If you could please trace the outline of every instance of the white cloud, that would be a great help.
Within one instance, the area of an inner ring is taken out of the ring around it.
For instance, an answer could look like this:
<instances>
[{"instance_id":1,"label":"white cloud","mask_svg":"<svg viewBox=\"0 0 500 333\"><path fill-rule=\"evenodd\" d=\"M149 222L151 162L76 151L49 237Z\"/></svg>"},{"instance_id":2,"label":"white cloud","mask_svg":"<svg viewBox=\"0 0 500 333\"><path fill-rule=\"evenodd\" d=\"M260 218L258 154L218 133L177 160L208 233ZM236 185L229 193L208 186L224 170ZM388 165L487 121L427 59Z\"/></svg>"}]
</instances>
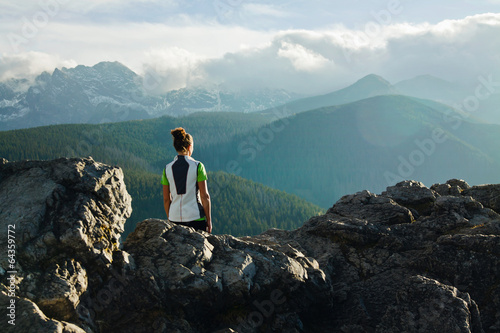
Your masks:
<instances>
[{"instance_id":1,"label":"white cloud","mask_svg":"<svg viewBox=\"0 0 500 333\"><path fill-rule=\"evenodd\" d=\"M279 18L284 18L288 17L293 16L292 14L287 12L285 9L277 7L273 5L264 4L250 3L246 3L242 5L242 9L247 15L254 16L267 16Z\"/></svg>"},{"instance_id":2,"label":"white cloud","mask_svg":"<svg viewBox=\"0 0 500 333\"><path fill-rule=\"evenodd\" d=\"M203 68L208 76L220 82L251 82L255 85L269 85L309 93L323 92L341 87L371 73L379 74L394 82L423 74L435 75L448 80L475 83L479 75L500 74L500 58L497 53L500 48L500 41L497 37L500 33L500 14L485 14L473 16L460 20L447 20L434 25L427 23L418 24L400 23L385 26L381 25L375 30L354 30L339 26L324 31L290 30L277 33L272 43L264 48L256 49L246 49L239 52L227 54L224 58L214 59L203 64Z\"/></svg>"},{"instance_id":3,"label":"white cloud","mask_svg":"<svg viewBox=\"0 0 500 333\"><path fill-rule=\"evenodd\" d=\"M30 51L29 52L13 55L3 54L0 58L0 81L11 78L15 78L19 79L23 78L32 79L37 75L44 71L52 72L55 68L68 67L74 67L79 64L72 60L64 60L57 56L44 53Z\"/></svg>"},{"instance_id":4,"label":"white cloud","mask_svg":"<svg viewBox=\"0 0 500 333\"><path fill-rule=\"evenodd\" d=\"M138 73L156 71L162 82L162 89L174 89L203 82L225 83L232 86L275 87L308 93L319 93L339 88L373 72L393 82L422 74L432 74L448 80L476 80L478 76L494 73L500 68L500 38L500 14L481 14L458 20L446 20L435 24L425 23L413 24L409 23L373 24L369 28L351 29L340 24L319 30L294 29L279 31L261 31L211 22L198 23L191 17L181 25L162 23L118 22L93 24L52 20L45 25L16 52L6 38L0 39L0 50L6 52L0 60L0 79L11 76L34 75L36 71L49 70L51 66L92 65L100 61L119 61ZM22 24L15 20L2 20L0 24L0 32L16 33L22 36ZM281 14L272 6L254 5L252 10L269 16ZM115 0L99 0L100 4L115 4Z\"/></svg>"},{"instance_id":5,"label":"white cloud","mask_svg":"<svg viewBox=\"0 0 500 333\"><path fill-rule=\"evenodd\" d=\"M145 53L144 62L142 73L143 76L153 76L155 80L156 84L152 93L161 93L165 91L174 90L186 87L188 85L195 85L201 82L203 79L202 73L199 72L199 66L206 59L183 49L176 47L171 48L159 49L153 49Z\"/></svg>"},{"instance_id":6,"label":"white cloud","mask_svg":"<svg viewBox=\"0 0 500 333\"><path fill-rule=\"evenodd\" d=\"M24 34L21 26L17 23L0 22L0 30L19 37L17 45L12 45L7 37L0 39L0 49L11 54L24 53L30 50L36 50L41 53L52 54L62 59L73 59L82 65L92 65L101 61L120 61L135 71L140 72L148 55L154 50L179 49L185 50L199 58L219 58L229 52L238 52L242 47L251 48L266 44L272 39L273 33L254 31L238 27L229 28L216 24L178 26L156 23L120 23L120 22L96 24L57 22L49 22L44 26L37 29L35 33L28 35ZM170 55L166 61L172 61ZM183 54L177 54L182 58Z\"/></svg>"},{"instance_id":7,"label":"white cloud","mask_svg":"<svg viewBox=\"0 0 500 333\"><path fill-rule=\"evenodd\" d=\"M294 44L283 41L281 43L281 47L278 51L278 56L287 59L292 63L294 68L298 71L303 71L310 72L318 70L323 68L332 62L321 55L298 44Z\"/></svg>"}]
</instances>

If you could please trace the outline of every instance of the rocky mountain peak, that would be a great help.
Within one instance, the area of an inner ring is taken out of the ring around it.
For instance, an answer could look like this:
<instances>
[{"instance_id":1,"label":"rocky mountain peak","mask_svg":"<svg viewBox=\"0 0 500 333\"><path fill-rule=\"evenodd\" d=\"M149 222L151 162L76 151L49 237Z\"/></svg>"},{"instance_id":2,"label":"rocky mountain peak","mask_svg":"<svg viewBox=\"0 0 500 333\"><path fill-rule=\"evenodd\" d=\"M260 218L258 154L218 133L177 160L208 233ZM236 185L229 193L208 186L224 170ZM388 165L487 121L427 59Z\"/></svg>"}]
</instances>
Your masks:
<instances>
[{"instance_id":1,"label":"rocky mountain peak","mask_svg":"<svg viewBox=\"0 0 500 333\"><path fill-rule=\"evenodd\" d=\"M235 112L256 112L286 103L299 96L279 89L264 89L253 91L246 90L242 91L220 87L198 89L194 87L165 92L162 88L165 79L152 73L148 73L141 76L119 62L101 62L91 67L82 65L71 68L55 69L52 74L45 72L36 77L33 83L19 81L14 90L5 83L0 82L0 130L25 128L62 123L90 123L113 122L160 117L165 115L179 116L197 112L230 111Z\"/></svg>"},{"instance_id":2,"label":"rocky mountain peak","mask_svg":"<svg viewBox=\"0 0 500 333\"><path fill-rule=\"evenodd\" d=\"M438 329L444 332L496 332L500 330L500 185L469 186L464 180L454 180L428 187L418 181L406 181L389 187L381 195L365 191L344 196L323 215L313 217L297 230L270 230L258 236L236 238L229 235L212 235L153 218L140 222L122 245L120 238L125 220L130 214L131 201L124 185L122 170L87 159L13 162L0 159L0 223L3 231L15 226L15 264L2 257L0 305L4 309L14 302L16 331L61 332L429 332ZM6 248L9 240L3 236L0 246Z\"/></svg>"}]
</instances>

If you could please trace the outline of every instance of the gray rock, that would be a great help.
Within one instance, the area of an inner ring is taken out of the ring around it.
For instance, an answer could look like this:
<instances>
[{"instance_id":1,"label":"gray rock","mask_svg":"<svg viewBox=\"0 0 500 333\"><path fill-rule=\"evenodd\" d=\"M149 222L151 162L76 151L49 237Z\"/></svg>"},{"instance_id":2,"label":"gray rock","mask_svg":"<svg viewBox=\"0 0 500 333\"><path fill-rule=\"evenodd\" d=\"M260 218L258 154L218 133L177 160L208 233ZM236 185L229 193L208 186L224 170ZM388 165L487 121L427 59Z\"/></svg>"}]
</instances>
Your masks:
<instances>
[{"instance_id":1,"label":"gray rock","mask_svg":"<svg viewBox=\"0 0 500 333\"><path fill-rule=\"evenodd\" d=\"M421 215L428 215L432 206L438 196L436 192L426 187L423 183L415 181L404 181L392 186L388 187L386 191L382 193L383 196L387 196L403 206L407 207L416 211Z\"/></svg>"},{"instance_id":2,"label":"gray rock","mask_svg":"<svg viewBox=\"0 0 500 333\"><path fill-rule=\"evenodd\" d=\"M378 196L367 191L363 191L352 195L348 195L341 198L333 207L329 209L327 213L356 218L364 220L368 220L372 223L382 224L387 225L405 223L410 223L414 221L413 215L409 209L400 205L390 198L385 196Z\"/></svg>"},{"instance_id":3,"label":"gray rock","mask_svg":"<svg viewBox=\"0 0 500 333\"><path fill-rule=\"evenodd\" d=\"M3 272L17 270L17 295L29 298L46 314L57 320L79 322L77 311L81 296L87 291L90 272L93 279L99 280L102 271L111 264L113 252L119 250L120 238L126 218L131 214L131 198L126 190L121 169L107 166L88 159L61 159L53 161L28 161L8 163L4 160L0 165L0 228L7 231L9 227L16 252L15 263L12 267L7 256L0 256L0 263ZM6 249L9 242L7 232L0 238L0 248Z\"/></svg>"},{"instance_id":4,"label":"gray rock","mask_svg":"<svg viewBox=\"0 0 500 333\"><path fill-rule=\"evenodd\" d=\"M444 285L438 281L420 276L415 276L407 279L403 287L397 292L394 304L389 306L386 312L377 328L377 332L389 333L410 332L419 332L424 333L437 331L448 332L461 332L465 333L470 332L483 332L478 307L467 293L463 293L451 286Z\"/></svg>"},{"instance_id":5,"label":"gray rock","mask_svg":"<svg viewBox=\"0 0 500 333\"><path fill-rule=\"evenodd\" d=\"M211 235L154 218L140 222L121 247L120 234L131 209L121 170L97 163L91 159L62 159L54 161L40 162L31 161L10 163L0 159L0 227L7 231L9 223L16 226L16 273L12 280L8 258L1 257L1 285L0 306L7 307L12 298L17 303L16 320L24 331L49 332L399 332L500 332L500 220L498 199L499 185L470 186L463 180L453 180L427 188L422 183L411 181L399 183L379 195L365 191L342 197L325 215L313 217L297 230L289 231L272 229L257 236L236 238L229 235ZM0 240L0 246L6 248L8 241L6 234Z\"/></svg>"},{"instance_id":6,"label":"gray rock","mask_svg":"<svg viewBox=\"0 0 500 333\"><path fill-rule=\"evenodd\" d=\"M459 195L465 190L470 188L469 184L463 180L462 180L453 179L448 181L444 184L434 184L430 189L435 191L441 195L445 196L448 195L458 196Z\"/></svg>"},{"instance_id":7,"label":"gray rock","mask_svg":"<svg viewBox=\"0 0 500 333\"><path fill-rule=\"evenodd\" d=\"M49 318L41 311L37 305L28 299L16 297L9 297L5 292L1 291L0 294L0 306L2 309L6 309L14 304L15 309L13 311L14 317L7 316L11 314L11 310L7 310L7 315L3 318L4 322L2 324L2 332L47 332L70 333L87 333L83 329L71 323L56 320Z\"/></svg>"},{"instance_id":8,"label":"gray rock","mask_svg":"<svg viewBox=\"0 0 500 333\"><path fill-rule=\"evenodd\" d=\"M490 184L486 185L474 186L465 190L462 194L467 196L471 196L480 202L486 207L492 209L498 213L500 213L500 185L496 184L497 185Z\"/></svg>"},{"instance_id":9,"label":"gray rock","mask_svg":"<svg viewBox=\"0 0 500 333\"><path fill-rule=\"evenodd\" d=\"M322 300L328 302L329 287L324 273L318 265L290 247L291 256L270 247L247 239L238 239L228 235L220 236L196 232L192 229L178 226L165 221L152 219L141 222L124 244L124 249L134 258L136 265L134 285L150 285L156 292L156 302L159 307L175 312L184 309L184 319L190 322L188 330L194 332L216 330L220 326L231 327L239 332L253 331L258 326L269 325L281 330L295 329L298 324L297 312L308 312L315 301ZM152 326L159 320L168 326L181 327L182 322L169 316L150 318ZM136 306L139 301L134 290L126 291L121 294L118 303L122 304L130 298ZM123 318L124 314L110 310L106 315L112 317L113 322L124 322ZM124 332L130 329L130 324L119 328ZM292 322L283 318L292 318Z\"/></svg>"}]
</instances>

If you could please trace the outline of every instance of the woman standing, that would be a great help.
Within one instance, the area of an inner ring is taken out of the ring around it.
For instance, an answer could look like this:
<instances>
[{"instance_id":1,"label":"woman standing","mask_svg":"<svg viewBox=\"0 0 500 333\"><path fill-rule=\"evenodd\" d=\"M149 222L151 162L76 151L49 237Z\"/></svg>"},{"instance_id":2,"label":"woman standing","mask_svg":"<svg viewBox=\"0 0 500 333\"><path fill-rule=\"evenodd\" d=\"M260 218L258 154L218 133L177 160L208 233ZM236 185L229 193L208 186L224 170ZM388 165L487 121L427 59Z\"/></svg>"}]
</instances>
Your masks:
<instances>
[{"instance_id":1,"label":"woman standing","mask_svg":"<svg viewBox=\"0 0 500 333\"><path fill-rule=\"evenodd\" d=\"M191 227L211 233L212 229L211 212L211 202L207 187L207 175L204 165L191 157L194 147L193 137L183 129L179 127L171 131L173 138L173 144L178 154L171 163L167 164L163 171L161 182L163 186L164 207L169 221L177 224Z\"/></svg>"}]
</instances>

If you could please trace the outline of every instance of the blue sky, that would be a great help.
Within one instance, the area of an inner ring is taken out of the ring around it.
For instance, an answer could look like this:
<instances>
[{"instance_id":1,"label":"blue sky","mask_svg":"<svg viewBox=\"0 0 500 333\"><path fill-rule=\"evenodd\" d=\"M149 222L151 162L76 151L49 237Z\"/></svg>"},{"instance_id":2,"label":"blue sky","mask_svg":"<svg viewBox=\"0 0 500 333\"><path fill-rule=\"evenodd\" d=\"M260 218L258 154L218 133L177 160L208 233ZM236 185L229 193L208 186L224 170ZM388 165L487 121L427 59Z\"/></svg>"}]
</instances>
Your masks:
<instances>
[{"instance_id":1,"label":"blue sky","mask_svg":"<svg viewBox=\"0 0 500 333\"><path fill-rule=\"evenodd\" d=\"M168 90L202 84L220 84L280 88L309 93L319 93L338 88L370 73L380 74L392 82L423 74L432 74L451 81L470 81L471 86L479 75L496 75L499 67L500 0L461 1L367 0L338 1L316 0L295 0L257 1L251 0L103 0L81 1L57 0L25 0L21 3L0 0L0 79L34 76L45 70L50 72L56 67L71 67L81 64L91 66L100 61L119 61L140 74L155 73L164 83L162 90Z\"/></svg>"}]
</instances>

